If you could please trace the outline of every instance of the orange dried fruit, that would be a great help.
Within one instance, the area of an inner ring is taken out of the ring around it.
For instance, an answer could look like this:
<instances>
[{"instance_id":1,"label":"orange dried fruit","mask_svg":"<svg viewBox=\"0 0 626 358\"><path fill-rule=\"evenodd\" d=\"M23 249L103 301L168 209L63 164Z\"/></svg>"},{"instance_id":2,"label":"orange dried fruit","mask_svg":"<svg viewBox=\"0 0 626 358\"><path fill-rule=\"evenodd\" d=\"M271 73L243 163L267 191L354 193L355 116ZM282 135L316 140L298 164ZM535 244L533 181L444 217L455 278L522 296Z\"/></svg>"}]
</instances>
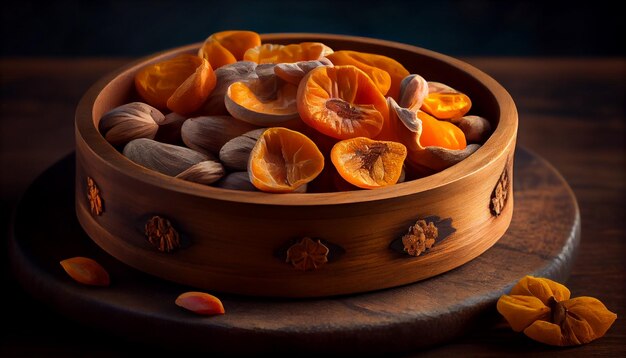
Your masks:
<instances>
[{"instance_id":1,"label":"orange dried fruit","mask_svg":"<svg viewBox=\"0 0 626 358\"><path fill-rule=\"evenodd\" d=\"M248 166L250 180L255 187L263 191L280 193L293 192L303 185L315 179L320 173L324 167L324 157L313 141L303 134L292 130L280 127L274 127L266 130L259 138L250 155Z\"/></svg>"},{"instance_id":2,"label":"orange dried fruit","mask_svg":"<svg viewBox=\"0 0 626 358\"><path fill-rule=\"evenodd\" d=\"M371 79L362 71L354 66L342 66L330 67L322 66L312 70L303 78L298 88L297 101L298 112L305 123L328 136L339 139L345 139L363 136L372 138L379 134L388 116L387 102Z\"/></svg>"},{"instance_id":3,"label":"orange dried fruit","mask_svg":"<svg viewBox=\"0 0 626 358\"><path fill-rule=\"evenodd\" d=\"M192 292L186 292L178 296L175 302L176 305L200 315L221 315L225 314L225 310L221 301L216 297L207 293L191 291Z\"/></svg>"},{"instance_id":4,"label":"orange dried fruit","mask_svg":"<svg viewBox=\"0 0 626 358\"><path fill-rule=\"evenodd\" d=\"M232 30L228 31L224 31L215 33L209 36L205 42L205 43L214 41L221 45L232 54L237 61L243 60L245 52L249 49L261 45L261 39L258 33L252 31L236 30Z\"/></svg>"},{"instance_id":5,"label":"orange dried fruit","mask_svg":"<svg viewBox=\"0 0 626 358\"><path fill-rule=\"evenodd\" d=\"M382 55L353 51L343 50L327 55L327 57L335 66L348 65L354 65L368 74L380 90L382 94L398 99L402 80L409 75L408 70L401 64L392 58Z\"/></svg>"},{"instance_id":6,"label":"orange dried fruit","mask_svg":"<svg viewBox=\"0 0 626 358\"><path fill-rule=\"evenodd\" d=\"M421 109L426 112L439 119L450 120L454 122L462 117L471 109L472 103L469 97L444 84L436 82L428 82L429 88L429 94L424 100Z\"/></svg>"},{"instance_id":7,"label":"orange dried fruit","mask_svg":"<svg viewBox=\"0 0 626 358\"><path fill-rule=\"evenodd\" d=\"M60 261L60 264L69 276L76 281L82 284L96 286L108 286L110 283L110 277L106 270L94 260L86 257L74 257Z\"/></svg>"},{"instance_id":8,"label":"orange dried fruit","mask_svg":"<svg viewBox=\"0 0 626 358\"><path fill-rule=\"evenodd\" d=\"M207 60L208 60L212 67L216 69L229 64L235 63L238 61L233 54L227 49L223 45L216 41L212 41L206 40L198 52L198 56Z\"/></svg>"},{"instance_id":9,"label":"orange dried fruit","mask_svg":"<svg viewBox=\"0 0 626 358\"><path fill-rule=\"evenodd\" d=\"M268 63L290 63L304 61L318 60L334 52L331 48L319 42L303 42L298 44L281 45L277 44L265 44L253 47L247 50L244 55L244 60L255 62L259 64Z\"/></svg>"},{"instance_id":10,"label":"orange dried fruit","mask_svg":"<svg viewBox=\"0 0 626 358\"><path fill-rule=\"evenodd\" d=\"M372 189L387 186L397 183L402 173L404 161L407 155L407 149L403 144L391 141L378 141L363 137L359 137L340 141L331 149L331 160L341 177L351 184L363 189Z\"/></svg>"},{"instance_id":11,"label":"orange dried fruit","mask_svg":"<svg viewBox=\"0 0 626 358\"><path fill-rule=\"evenodd\" d=\"M297 119L299 116L296 101L297 87L289 83L286 83L276 76L273 69L274 65L268 64L263 64L256 67L257 77L247 81L235 82L228 87L224 101L227 111L235 118L259 126L273 126L286 121Z\"/></svg>"},{"instance_id":12,"label":"orange dried fruit","mask_svg":"<svg viewBox=\"0 0 626 358\"><path fill-rule=\"evenodd\" d=\"M202 59L197 56L187 54L183 54L168 60L147 66L137 73L135 77L135 86L140 96L149 104L159 109L163 110L167 108L167 101L182 83L186 81L196 70L203 63Z\"/></svg>"},{"instance_id":13,"label":"orange dried fruit","mask_svg":"<svg viewBox=\"0 0 626 358\"><path fill-rule=\"evenodd\" d=\"M216 76L210 64L206 59L202 59L201 65L197 67L196 71L183 82L167 100L167 107L174 112L182 114L189 114L194 112L202 106L216 85Z\"/></svg>"}]
</instances>

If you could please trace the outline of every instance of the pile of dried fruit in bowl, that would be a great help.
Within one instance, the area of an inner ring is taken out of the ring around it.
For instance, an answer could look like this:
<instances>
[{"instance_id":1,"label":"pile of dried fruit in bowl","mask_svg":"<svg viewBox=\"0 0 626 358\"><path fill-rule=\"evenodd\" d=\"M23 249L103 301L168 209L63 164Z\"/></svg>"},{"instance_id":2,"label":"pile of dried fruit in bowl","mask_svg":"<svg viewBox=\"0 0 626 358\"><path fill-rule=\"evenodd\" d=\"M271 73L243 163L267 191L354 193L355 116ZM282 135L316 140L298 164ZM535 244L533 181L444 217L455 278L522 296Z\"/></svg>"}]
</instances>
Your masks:
<instances>
[{"instance_id":1,"label":"pile of dried fruit in bowl","mask_svg":"<svg viewBox=\"0 0 626 358\"><path fill-rule=\"evenodd\" d=\"M106 139L132 161L163 174L198 183L239 190L258 190L277 193L300 192L324 192L378 188L436 173L466 158L480 147L491 133L490 121L475 115L467 115L472 104L468 96L442 83L429 82L418 74L411 74L401 63L384 55L345 50L335 51L321 42L305 42L285 45L262 43L259 34L249 31L224 31L209 36L196 54L184 54L143 67L135 74L135 86L140 101L122 105L103 115L99 122L99 130Z\"/></svg>"}]
</instances>

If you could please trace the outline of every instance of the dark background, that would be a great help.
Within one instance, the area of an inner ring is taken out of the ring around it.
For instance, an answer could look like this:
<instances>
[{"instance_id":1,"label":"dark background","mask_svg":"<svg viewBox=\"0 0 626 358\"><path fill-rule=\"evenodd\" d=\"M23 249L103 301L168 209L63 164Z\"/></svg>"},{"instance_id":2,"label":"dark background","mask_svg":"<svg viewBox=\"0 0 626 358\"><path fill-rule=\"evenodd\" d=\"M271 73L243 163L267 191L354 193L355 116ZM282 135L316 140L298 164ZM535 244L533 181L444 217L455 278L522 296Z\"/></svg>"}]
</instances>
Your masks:
<instances>
[{"instance_id":1,"label":"dark background","mask_svg":"<svg viewBox=\"0 0 626 358\"><path fill-rule=\"evenodd\" d=\"M336 0L263 1L247 0L195 1L188 0L124 1L14 1L2 6L2 56L138 56L202 40L213 32L229 29L248 29L262 33L277 32L317 32L367 36L411 44L455 56L624 56L624 15L618 8L617 1L500 1L465 1L443 0L427 1L377 0L346 1Z\"/></svg>"}]
</instances>

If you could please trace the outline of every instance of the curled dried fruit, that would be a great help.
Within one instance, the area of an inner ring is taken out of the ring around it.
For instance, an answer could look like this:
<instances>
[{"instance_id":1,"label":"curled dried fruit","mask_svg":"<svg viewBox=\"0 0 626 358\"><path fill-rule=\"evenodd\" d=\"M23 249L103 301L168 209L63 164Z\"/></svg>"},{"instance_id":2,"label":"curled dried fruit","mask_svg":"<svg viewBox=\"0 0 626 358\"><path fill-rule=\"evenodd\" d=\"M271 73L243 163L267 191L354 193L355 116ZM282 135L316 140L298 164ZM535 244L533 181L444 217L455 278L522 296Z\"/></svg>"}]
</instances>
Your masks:
<instances>
[{"instance_id":1,"label":"curled dried fruit","mask_svg":"<svg viewBox=\"0 0 626 358\"><path fill-rule=\"evenodd\" d=\"M200 315L219 315L226 314L222 303L216 296L201 292L195 292L186 292L178 296L175 302L176 305Z\"/></svg>"},{"instance_id":2,"label":"curled dried fruit","mask_svg":"<svg viewBox=\"0 0 626 358\"><path fill-rule=\"evenodd\" d=\"M250 180L254 186L263 191L280 193L293 192L319 175L324 166L324 157L313 141L301 133L280 127L266 129L259 138L250 155L248 166Z\"/></svg>"},{"instance_id":3,"label":"curled dried fruit","mask_svg":"<svg viewBox=\"0 0 626 358\"><path fill-rule=\"evenodd\" d=\"M134 139L141 138L145 138L154 139L159 128L159 124L165 121L165 116L157 109L147 104L139 102L132 102L115 108L106 113L102 116L98 125L100 133L104 136L107 141L113 145L122 145Z\"/></svg>"},{"instance_id":4,"label":"curled dried fruit","mask_svg":"<svg viewBox=\"0 0 626 358\"><path fill-rule=\"evenodd\" d=\"M449 120L455 122L469 111L472 105L470 98L466 95L457 91L446 85L435 82L429 82L429 95L425 98L421 109L439 119Z\"/></svg>"},{"instance_id":5,"label":"curled dried fruit","mask_svg":"<svg viewBox=\"0 0 626 358\"><path fill-rule=\"evenodd\" d=\"M246 51L251 48L261 45L261 40L259 34L253 31L232 30L228 31L223 31L212 34L206 39L198 54L200 57L207 55L205 48L208 44L217 43L232 56L234 60L233 62L242 60ZM213 66L210 57L204 57L208 59Z\"/></svg>"},{"instance_id":6,"label":"curled dried fruit","mask_svg":"<svg viewBox=\"0 0 626 358\"><path fill-rule=\"evenodd\" d=\"M188 77L174 92L167 101L167 107L173 111L182 114L187 114L192 113L200 108L206 100L211 92L216 87L216 76L211 66L207 60L203 59L201 65L196 68L195 72Z\"/></svg>"},{"instance_id":7,"label":"curled dried fruit","mask_svg":"<svg viewBox=\"0 0 626 358\"><path fill-rule=\"evenodd\" d=\"M397 99L399 95L401 82L409 73L404 66L392 58L382 55L353 51L342 50L344 51L337 51L326 56L335 66L346 65L353 65L364 71L373 81L379 89L383 95L387 95Z\"/></svg>"},{"instance_id":8,"label":"curled dried fruit","mask_svg":"<svg viewBox=\"0 0 626 358\"><path fill-rule=\"evenodd\" d=\"M137 73L135 77L135 86L140 96L149 104L157 108L162 110L167 108L167 101L183 82L185 82L191 75L195 73L197 68L203 63L203 59L189 54L183 54L168 60L147 66Z\"/></svg>"},{"instance_id":9,"label":"curled dried fruit","mask_svg":"<svg viewBox=\"0 0 626 358\"><path fill-rule=\"evenodd\" d=\"M515 285L509 295L503 295L498 301L497 306L498 312L504 316L514 330L518 332L522 331L529 337L542 343L559 346L565 346L585 344L603 336L618 316L610 311L597 299L590 297L578 297L570 300L570 291L564 286L549 279L526 276Z\"/></svg>"},{"instance_id":10,"label":"curled dried fruit","mask_svg":"<svg viewBox=\"0 0 626 358\"><path fill-rule=\"evenodd\" d=\"M347 139L361 136L368 137L373 137L379 134L388 115L387 102L370 78L362 71L353 66L344 66L328 67L324 66L315 68L303 78L298 89L297 100L298 111L303 121L311 127L328 136L339 139Z\"/></svg>"},{"instance_id":11,"label":"curled dried fruit","mask_svg":"<svg viewBox=\"0 0 626 358\"><path fill-rule=\"evenodd\" d=\"M76 281L85 285L102 286L108 286L110 283L110 277L106 270L94 260L86 257L75 257L63 260L60 263L63 268L70 277Z\"/></svg>"},{"instance_id":12,"label":"curled dried fruit","mask_svg":"<svg viewBox=\"0 0 626 358\"><path fill-rule=\"evenodd\" d=\"M217 69L224 66L237 62L237 61L234 55L220 43L216 41L207 39L199 50L198 56L205 59L211 64L212 68Z\"/></svg>"},{"instance_id":13,"label":"curled dried fruit","mask_svg":"<svg viewBox=\"0 0 626 358\"><path fill-rule=\"evenodd\" d=\"M401 175L404 161L407 155L407 149L403 144L390 141L377 141L362 137L349 139L338 142L331 150L331 160L341 177L351 184L363 189L372 189L397 183Z\"/></svg>"},{"instance_id":14,"label":"curled dried fruit","mask_svg":"<svg viewBox=\"0 0 626 358\"><path fill-rule=\"evenodd\" d=\"M235 82L229 86L224 100L228 112L234 117L240 120L259 126L274 126L287 121L293 120L299 118L296 102L297 87L291 84L286 83L276 76L273 69L274 65L260 65L256 67L257 78L249 80L245 82Z\"/></svg>"},{"instance_id":15,"label":"curled dried fruit","mask_svg":"<svg viewBox=\"0 0 626 358\"><path fill-rule=\"evenodd\" d=\"M304 61L318 60L334 52L331 48L319 42L303 42L298 44L283 45L275 44L265 44L253 47L247 50L244 55L244 60L261 64L266 63L290 63Z\"/></svg>"}]
</instances>

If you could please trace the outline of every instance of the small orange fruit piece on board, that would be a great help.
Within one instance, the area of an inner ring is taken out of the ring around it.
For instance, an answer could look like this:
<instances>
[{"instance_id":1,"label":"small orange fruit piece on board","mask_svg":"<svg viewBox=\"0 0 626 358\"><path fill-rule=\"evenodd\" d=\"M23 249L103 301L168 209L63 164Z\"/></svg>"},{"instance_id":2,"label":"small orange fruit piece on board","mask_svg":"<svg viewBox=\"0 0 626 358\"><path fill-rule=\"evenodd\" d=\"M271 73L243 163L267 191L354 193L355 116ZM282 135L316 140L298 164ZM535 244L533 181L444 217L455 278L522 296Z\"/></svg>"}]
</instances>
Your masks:
<instances>
[{"instance_id":1,"label":"small orange fruit piece on board","mask_svg":"<svg viewBox=\"0 0 626 358\"><path fill-rule=\"evenodd\" d=\"M223 315L225 312L222 302L215 296L206 293L193 291L184 293L178 296L174 303L178 306L181 307L200 315Z\"/></svg>"},{"instance_id":2,"label":"small orange fruit piece on board","mask_svg":"<svg viewBox=\"0 0 626 358\"><path fill-rule=\"evenodd\" d=\"M318 60L333 52L331 48L319 42L303 42L298 44L281 45L277 44L265 44L248 49L244 55L244 60L255 62L259 64L268 63L290 63L302 61L307 61Z\"/></svg>"},{"instance_id":3,"label":"small orange fruit piece on board","mask_svg":"<svg viewBox=\"0 0 626 358\"><path fill-rule=\"evenodd\" d=\"M248 169L250 180L255 187L266 192L282 193L293 192L301 186L315 179L320 173L324 167L324 157L313 141L303 134L292 130L280 127L274 127L266 130L259 138L250 155Z\"/></svg>"},{"instance_id":4,"label":"small orange fruit piece on board","mask_svg":"<svg viewBox=\"0 0 626 358\"><path fill-rule=\"evenodd\" d=\"M214 41L220 44L232 54L236 61L240 61L243 60L245 52L249 49L261 45L261 39L258 33L252 31L236 30L231 30L229 31L224 31L215 33L209 36L205 42L205 43Z\"/></svg>"},{"instance_id":5,"label":"small orange fruit piece on board","mask_svg":"<svg viewBox=\"0 0 626 358\"><path fill-rule=\"evenodd\" d=\"M108 286L110 283L110 277L106 270L94 260L86 257L74 257L60 261L60 264L69 276L76 281L82 284L96 286Z\"/></svg>"},{"instance_id":6,"label":"small orange fruit piece on board","mask_svg":"<svg viewBox=\"0 0 626 358\"><path fill-rule=\"evenodd\" d=\"M403 144L391 141L378 141L363 137L359 137L340 141L331 149L331 160L337 171L347 182L360 188L371 189L387 186L397 183L402 174L404 161L407 155L407 149Z\"/></svg>"},{"instance_id":7,"label":"small orange fruit piece on board","mask_svg":"<svg viewBox=\"0 0 626 358\"><path fill-rule=\"evenodd\" d=\"M216 76L210 64L206 59L202 59L202 63L193 74L188 77L175 91L170 97L167 102L167 107L174 112L181 114L188 114L192 113L200 108L206 100L211 92L216 87Z\"/></svg>"},{"instance_id":8,"label":"small orange fruit piece on board","mask_svg":"<svg viewBox=\"0 0 626 358\"><path fill-rule=\"evenodd\" d=\"M368 74L380 90L382 94L398 99L402 80L409 75L408 70L401 64L392 58L382 55L353 51L343 50L327 55L327 57L335 66L348 65L354 65Z\"/></svg>"},{"instance_id":9,"label":"small orange fruit piece on board","mask_svg":"<svg viewBox=\"0 0 626 358\"><path fill-rule=\"evenodd\" d=\"M137 73L135 77L135 86L140 96L149 104L159 109L163 110L167 108L167 101L182 83L186 81L196 70L202 63L202 59L197 56L187 54L183 54L168 60L147 66Z\"/></svg>"},{"instance_id":10,"label":"small orange fruit piece on board","mask_svg":"<svg viewBox=\"0 0 626 358\"><path fill-rule=\"evenodd\" d=\"M211 64L212 68L216 69L226 65L231 64L237 62L235 56L223 46L223 45L216 41L211 41L207 40L202 46L198 52L198 56L207 60Z\"/></svg>"},{"instance_id":11,"label":"small orange fruit piece on board","mask_svg":"<svg viewBox=\"0 0 626 358\"><path fill-rule=\"evenodd\" d=\"M371 79L362 71L354 66L342 66L330 67L322 66L312 70L303 78L298 88L297 101L298 112L305 123L326 135L338 139L345 139L363 136L371 138L379 134L388 116L388 109L387 102Z\"/></svg>"}]
</instances>

